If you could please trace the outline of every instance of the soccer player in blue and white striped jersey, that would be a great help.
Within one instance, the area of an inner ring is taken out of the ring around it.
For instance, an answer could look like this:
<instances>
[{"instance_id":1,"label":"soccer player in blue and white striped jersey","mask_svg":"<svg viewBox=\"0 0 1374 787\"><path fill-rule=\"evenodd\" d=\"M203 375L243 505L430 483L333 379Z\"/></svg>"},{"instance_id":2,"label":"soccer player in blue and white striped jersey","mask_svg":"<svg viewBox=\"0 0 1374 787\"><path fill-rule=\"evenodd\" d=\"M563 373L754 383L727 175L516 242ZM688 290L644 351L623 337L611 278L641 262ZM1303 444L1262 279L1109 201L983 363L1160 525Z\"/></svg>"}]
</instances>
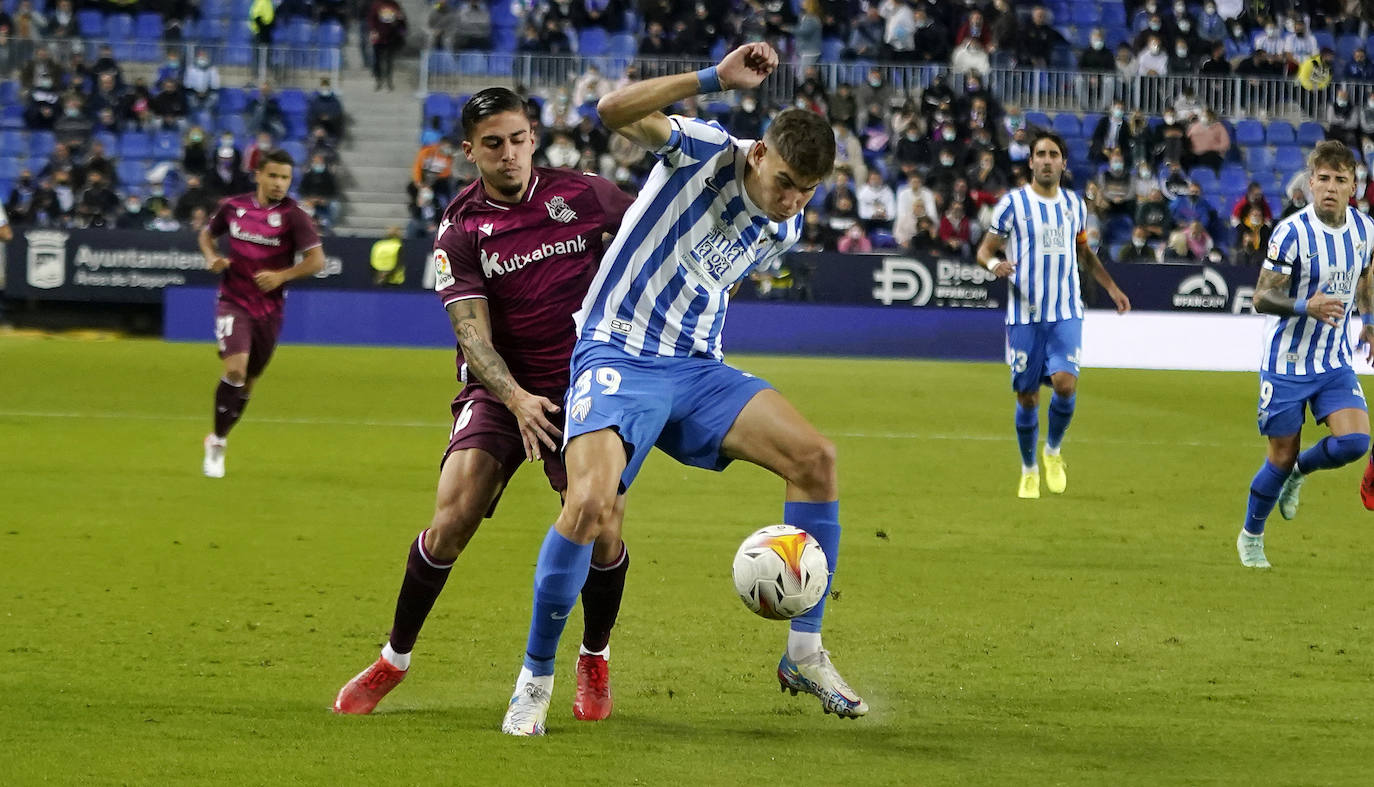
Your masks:
<instances>
[{"instance_id":1,"label":"soccer player in blue and white striped jersey","mask_svg":"<svg viewBox=\"0 0 1374 787\"><path fill-rule=\"evenodd\" d=\"M1066 468L1059 449L1074 412L1080 357L1083 311L1079 274L1080 259L1112 299L1119 313L1129 310L1130 304L1085 239L1086 212L1081 196L1060 186L1067 146L1057 134L1037 130L1031 142L1031 182L1004 195L994 208L992 223L978 250L977 260L997 276L1010 279L1007 306L1007 353L1017 405L1015 423L1022 464L1018 497L1032 499L1040 497L1040 477L1035 455L1039 428L1039 388L1048 382L1052 389L1044 456L1047 488L1054 494L1066 491Z\"/></svg>"},{"instance_id":2,"label":"soccer player in blue and white striped jersey","mask_svg":"<svg viewBox=\"0 0 1374 787\"><path fill-rule=\"evenodd\" d=\"M1355 190L1355 156L1342 142L1330 141L1317 144L1308 161L1309 183L1314 199L1308 207L1280 221L1274 229L1253 299L1254 310L1268 315L1260 364L1258 430L1269 439L1266 460L1251 483L1245 522L1236 542L1241 561L1246 567L1269 568L1262 544L1265 521L1277 503L1282 517L1291 520L1297 513L1300 488L1307 474L1348 464L1362 457L1370 445L1367 405L1352 363L1349 323L1353 306L1358 306L1365 322L1361 340L1367 346L1374 338L1374 279L1370 258L1374 251L1374 219L1349 206ZM1326 424L1331 434L1300 454L1302 425L1308 408L1317 422Z\"/></svg>"},{"instance_id":3,"label":"soccer player in blue and white striped jersey","mask_svg":"<svg viewBox=\"0 0 1374 787\"><path fill-rule=\"evenodd\" d=\"M657 154L659 160L605 255L576 320L580 332L571 363L573 386L566 399L565 454L569 484L562 512L544 540L536 566L534 606L524 662L501 729L511 735L542 735L553 681L554 657L563 626L588 572L593 542L654 445L684 464L718 470L738 458L765 467L786 480L783 521L807 531L821 544L832 576L841 536L834 446L768 383L722 363L721 332L731 289L752 272L768 265L798 240L802 209L834 166L835 139L827 121L815 113L792 108L777 115L761 141L736 139L717 124L663 113L661 109L696 94L758 86L777 65L777 55L769 45L755 42L732 51L716 67L625 85L602 98L597 107L604 125ZM792 622L777 674L783 689L817 695L825 711L852 718L867 713L867 705L838 674L820 640L825 599Z\"/></svg>"}]
</instances>

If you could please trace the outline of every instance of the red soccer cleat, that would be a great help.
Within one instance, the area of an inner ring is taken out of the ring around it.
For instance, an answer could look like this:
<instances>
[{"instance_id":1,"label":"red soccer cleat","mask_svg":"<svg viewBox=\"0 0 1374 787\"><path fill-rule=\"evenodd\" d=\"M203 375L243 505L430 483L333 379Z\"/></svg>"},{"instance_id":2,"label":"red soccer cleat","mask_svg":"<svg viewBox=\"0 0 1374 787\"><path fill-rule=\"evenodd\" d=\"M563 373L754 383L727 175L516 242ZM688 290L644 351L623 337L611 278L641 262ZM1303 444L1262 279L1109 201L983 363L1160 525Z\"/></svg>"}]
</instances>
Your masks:
<instances>
[{"instance_id":1,"label":"red soccer cleat","mask_svg":"<svg viewBox=\"0 0 1374 787\"><path fill-rule=\"evenodd\" d=\"M370 714L378 703L383 698L405 678L407 671L396 668L380 656L377 661L352 679L339 691L333 706L333 712L343 714Z\"/></svg>"},{"instance_id":2,"label":"red soccer cleat","mask_svg":"<svg viewBox=\"0 0 1374 787\"><path fill-rule=\"evenodd\" d=\"M1370 462L1366 464L1364 471L1360 488L1360 493L1362 501L1366 509L1374 511L1374 457L1371 457Z\"/></svg>"},{"instance_id":3,"label":"red soccer cleat","mask_svg":"<svg viewBox=\"0 0 1374 787\"><path fill-rule=\"evenodd\" d=\"M607 719L611 713L613 704L608 675L609 665L606 657L586 653L579 655L576 669L577 685L573 706L575 719L587 721L597 721Z\"/></svg>"}]
</instances>

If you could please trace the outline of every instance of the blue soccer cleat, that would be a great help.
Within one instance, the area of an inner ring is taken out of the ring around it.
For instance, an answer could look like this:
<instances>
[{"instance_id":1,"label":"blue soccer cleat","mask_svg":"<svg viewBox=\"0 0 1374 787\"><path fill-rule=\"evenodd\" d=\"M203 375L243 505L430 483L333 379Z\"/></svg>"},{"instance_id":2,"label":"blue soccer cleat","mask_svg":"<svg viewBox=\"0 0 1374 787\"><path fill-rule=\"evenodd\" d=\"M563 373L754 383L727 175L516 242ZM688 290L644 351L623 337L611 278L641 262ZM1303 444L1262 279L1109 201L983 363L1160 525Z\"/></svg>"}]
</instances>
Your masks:
<instances>
[{"instance_id":1,"label":"blue soccer cleat","mask_svg":"<svg viewBox=\"0 0 1374 787\"><path fill-rule=\"evenodd\" d=\"M856 718L868 713L868 706L838 673L832 663L827 650L819 649L814 653L795 662L785 652L779 663L777 675L782 689L795 695L800 691L819 697L825 714L834 713L843 718Z\"/></svg>"}]
</instances>

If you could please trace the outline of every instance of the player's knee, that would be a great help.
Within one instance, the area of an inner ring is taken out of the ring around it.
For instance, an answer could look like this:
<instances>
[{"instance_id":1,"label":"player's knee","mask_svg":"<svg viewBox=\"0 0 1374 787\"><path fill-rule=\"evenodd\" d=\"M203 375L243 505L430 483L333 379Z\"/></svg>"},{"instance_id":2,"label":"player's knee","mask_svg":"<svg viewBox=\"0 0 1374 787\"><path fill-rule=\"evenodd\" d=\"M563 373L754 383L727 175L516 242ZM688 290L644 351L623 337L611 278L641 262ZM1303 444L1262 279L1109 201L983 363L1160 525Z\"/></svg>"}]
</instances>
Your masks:
<instances>
[{"instance_id":1,"label":"player's knee","mask_svg":"<svg viewBox=\"0 0 1374 787\"><path fill-rule=\"evenodd\" d=\"M243 386L247 380L246 369L231 367L225 370L224 379L232 385L239 386Z\"/></svg>"},{"instance_id":2,"label":"player's knee","mask_svg":"<svg viewBox=\"0 0 1374 787\"><path fill-rule=\"evenodd\" d=\"M1070 376L1063 380L1056 379L1051 383L1055 394L1062 398L1066 398L1074 396L1076 392L1076 378Z\"/></svg>"},{"instance_id":3,"label":"player's knee","mask_svg":"<svg viewBox=\"0 0 1374 787\"><path fill-rule=\"evenodd\" d=\"M480 526L484 513L474 502L459 496L437 506L430 526L433 543L431 551L435 559L448 562L460 554Z\"/></svg>"},{"instance_id":4,"label":"player's knee","mask_svg":"<svg viewBox=\"0 0 1374 787\"><path fill-rule=\"evenodd\" d=\"M1024 409L1034 409L1038 407L1039 399L1038 391L1029 391L1025 392L1016 392L1017 404Z\"/></svg>"},{"instance_id":5,"label":"player's knee","mask_svg":"<svg viewBox=\"0 0 1374 787\"><path fill-rule=\"evenodd\" d=\"M1331 453L1334 458L1344 464L1359 460L1370 448L1370 436L1366 434L1352 433L1334 438L1335 448Z\"/></svg>"},{"instance_id":6,"label":"player's knee","mask_svg":"<svg viewBox=\"0 0 1374 787\"><path fill-rule=\"evenodd\" d=\"M837 453L834 443L825 438L818 436L809 442L794 455L794 477L790 479L797 486L827 496L832 496L837 485Z\"/></svg>"},{"instance_id":7,"label":"player's knee","mask_svg":"<svg viewBox=\"0 0 1374 787\"><path fill-rule=\"evenodd\" d=\"M616 497L614 493L607 494L599 490L584 487L578 491L570 489L560 517L572 534L580 539L585 538L594 538L600 533L603 523L612 518Z\"/></svg>"}]
</instances>

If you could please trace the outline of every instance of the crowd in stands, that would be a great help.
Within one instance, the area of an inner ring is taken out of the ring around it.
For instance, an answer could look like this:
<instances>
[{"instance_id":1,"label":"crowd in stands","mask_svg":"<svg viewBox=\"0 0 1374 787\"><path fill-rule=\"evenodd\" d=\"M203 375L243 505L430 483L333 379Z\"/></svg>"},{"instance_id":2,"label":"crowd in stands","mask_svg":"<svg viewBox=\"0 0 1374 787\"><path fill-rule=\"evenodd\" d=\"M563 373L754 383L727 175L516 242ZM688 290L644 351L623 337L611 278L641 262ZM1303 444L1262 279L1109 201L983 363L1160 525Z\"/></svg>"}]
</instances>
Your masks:
<instances>
[{"instance_id":1,"label":"crowd in stands","mask_svg":"<svg viewBox=\"0 0 1374 787\"><path fill-rule=\"evenodd\" d=\"M1347 140L1362 161L1374 154L1374 91L1363 83L1374 79L1363 36L1370 31L1357 3L1332 0L1207 0L1200 2L1050 0L1045 6L1010 2L903 0L702 0L692 3L568 0L515 4L517 52L566 53L585 47L588 29L636 39L635 56L623 74L603 74L595 62L572 83L529 95L530 115L541 135L537 163L599 172L633 193L654 159L599 125L594 101L622 81L638 78L653 56L664 55L714 56L745 40L768 40L801 71L792 103L826 115L833 124L839 155L835 173L806 209L802 248L839 251L906 250L970 256L1000 195L1027 181L1028 142L1034 126L1073 129L1066 183L1082 192L1091 211L1089 237L1105 258L1135 261L1184 260L1258 264L1275 220L1306 205L1303 150L1323 137ZM1164 112L1149 117L1119 85L1167 75L1300 79L1314 98L1300 109L1319 114L1322 125L1273 122L1268 139L1259 123L1230 117L1230 96L1186 85L1163 97ZM462 96L445 110L442 97L424 110L425 128L412 177L412 235L429 230L444 198L474 176L457 150ZM1077 69L1103 84L1096 105L1064 124L1004 101L984 81L990 68ZM437 6L427 22L431 46L459 49L502 45L503 8L475 0ZM779 109L752 92L724 101L711 97L683 102L675 111L720 122L738 137L758 137ZM887 63L932 63L949 67L922 88L889 85L890 68L822 70L812 64L855 59ZM1374 188L1362 162L1356 204L1366 210ZM862 75L853 85L843 75Z\"/></svg>"},{"instance_id":2,"label":"crowd in stands","mask_svg":"<svg viewBox=\"0 0 1374 787\"><path fill-rule=\"evenodd\" d=\"M38 43L14 80L0 84L5 109L0 130L0 189L10 221L17 225L65 228L114 227L159 230L200 229L222 196L250 191L259 154L278 145L291 152L298 165L294 193L325 231L333 225L341 192L336 175L339 141L345 130L345 111L327 78L311 96L299 90L277 92L270 83L242 88L227 87L206 50L193 48L190 62L183 62L183 47L171 47L149 76L129 77L108 43L99 46L96 58L88 62L82 47L60 48Z\"/></svg>"}]
</instances>

